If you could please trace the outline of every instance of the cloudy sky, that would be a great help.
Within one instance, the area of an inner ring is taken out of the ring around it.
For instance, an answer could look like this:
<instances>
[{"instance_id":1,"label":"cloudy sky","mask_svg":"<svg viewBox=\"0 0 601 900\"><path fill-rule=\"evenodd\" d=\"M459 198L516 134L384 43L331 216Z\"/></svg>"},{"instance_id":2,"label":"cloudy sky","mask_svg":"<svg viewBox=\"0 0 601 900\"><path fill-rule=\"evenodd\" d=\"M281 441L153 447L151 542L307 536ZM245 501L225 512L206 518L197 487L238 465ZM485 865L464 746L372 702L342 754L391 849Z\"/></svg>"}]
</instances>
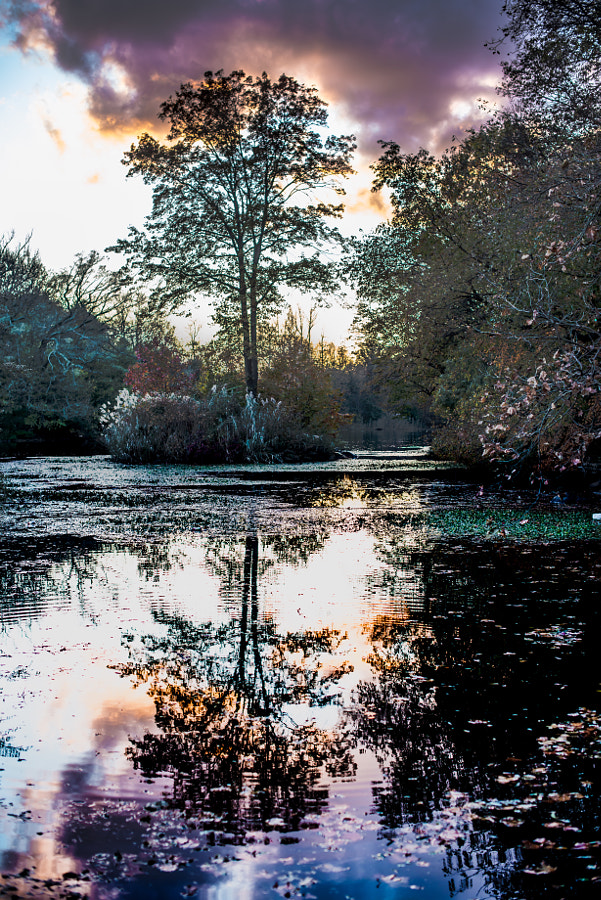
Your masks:
<instances>
[{"instance_id":1,"label":"cloudy sky","mask_svg":"<svg viewBox=\"0 0 601 900\"><path fill-rule=\"evenodd\" d=\"M0 0L0 235L14 229L19 237L31 231L45 263L54 268L68 265L76 252L105 248L133 224L140 225L149 206L148 190L127 175L120 162L124 151L142 130L159 135L158 105L186 81L200 78L206 70L241 68L252 75L265 71L275 77L284 71L304 83L316 85L329 106L332 129L358 136L357 174L348 187L346 230L372 227L383 214L382 204L370 191L369 163L378 157L378 140L394 140L408 151L423 146L439 151L467 126L478 123L481 99L495 102L499 60L484 45L502 26L501 0L168 0Z\"/></svg>"}]
</instances>

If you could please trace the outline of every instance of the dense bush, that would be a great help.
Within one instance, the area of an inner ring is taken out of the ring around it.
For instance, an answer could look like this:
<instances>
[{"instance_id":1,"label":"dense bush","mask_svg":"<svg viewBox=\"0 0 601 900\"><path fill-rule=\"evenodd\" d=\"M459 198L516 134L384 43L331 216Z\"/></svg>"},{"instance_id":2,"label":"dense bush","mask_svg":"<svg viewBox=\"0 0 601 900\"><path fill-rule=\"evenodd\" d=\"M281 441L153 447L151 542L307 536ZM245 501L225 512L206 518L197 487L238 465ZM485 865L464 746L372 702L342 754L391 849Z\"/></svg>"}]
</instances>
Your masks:
<instances>
[{"instance_id":1,"label":"dense bush","mask_svg":"<svg viewBox=\"0 0 601 900\"><path fill-rule=\"evenodd\" d=\"M115 395L122 382L124 372L131 359L131 353L112 325L98 313L104 311L98 295L92 300L85 292L67 289L67 274L51 276L27 242L17 245L10 235L0 238L0 454L31 452L87 452L96 448L96 417L99 406Z\"/></svg>"},{"instance_id":2,"label":"dense bush","mask_svg":"<svg viewBox=\"0 0 601 900\"><path fill-rule=\"evenodd\" d=\"M283 405L272 398L256 398L250 394L243 398L232 389L213 387L207 398L199 399L177 394L150 393L142 396L123 389L113 406L103 408L101 419L104 443L115 460L136 463L159 462L189 463L210 462L271 462L330 458L332 451L328 441L321 436L308 434L302 431L294 417Z\"/></svg>"}]
</instances>

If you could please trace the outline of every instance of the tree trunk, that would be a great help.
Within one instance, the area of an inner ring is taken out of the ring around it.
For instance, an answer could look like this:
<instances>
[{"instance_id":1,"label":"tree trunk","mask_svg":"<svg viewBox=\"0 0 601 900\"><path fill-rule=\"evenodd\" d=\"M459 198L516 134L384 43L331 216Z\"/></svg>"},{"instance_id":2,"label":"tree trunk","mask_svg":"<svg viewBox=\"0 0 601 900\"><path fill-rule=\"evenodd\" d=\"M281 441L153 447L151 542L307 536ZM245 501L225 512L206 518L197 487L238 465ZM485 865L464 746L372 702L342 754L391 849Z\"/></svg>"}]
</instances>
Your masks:
<instances>
[{"instance_id":1,"label":"tree trunk","mask_svg":"<svg viewBox=\"0 0 601 900\"><path fill-rule=\"evenodd\" d=\"M241 290L240 295L240 304L243 340L243 350L245 369L245 383L247 392L256 396L258 388L258 374L257 355L256 332L256 311L253 316L252 305L251 306L251 315L249 321L249 312L247 295L245 290Z\"/></svg>"},{"instance_id":2,"label":"tree trunk","mask_svg":"<svg viewBox=\"0 0 601 900\"><path fill-rule=\"evenodd\" d=\"M250 297L250 343L249 364L250 378L247 378L247 391L256 397L258 392L258 354L257 331L257 303L256 292L251 284Z\"/></svg>"}]
</instances>

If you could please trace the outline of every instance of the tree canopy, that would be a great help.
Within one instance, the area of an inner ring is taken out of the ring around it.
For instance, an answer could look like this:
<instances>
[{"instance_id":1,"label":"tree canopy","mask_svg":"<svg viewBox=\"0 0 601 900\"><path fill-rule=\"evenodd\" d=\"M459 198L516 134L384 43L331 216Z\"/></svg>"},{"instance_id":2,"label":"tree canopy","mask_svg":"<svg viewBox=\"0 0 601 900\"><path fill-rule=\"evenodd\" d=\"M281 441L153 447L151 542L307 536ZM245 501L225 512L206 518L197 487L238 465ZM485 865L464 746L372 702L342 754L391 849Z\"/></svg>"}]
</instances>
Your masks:
<instances>
[{"instance_id":1,"label":"tree canopy","mask_svg":"<svg viewBox=\"0 0 601 900\"><path fill-rule=\"evenodd\" d=\"M129 237L112 248L126 253L133 268L153 284L153 294L167 309L174 310L190 299L205 295L216 299L214 319L222 330L242 339L247 391L257 394L259 349L258 326L281 308L283 286L321 295L336 291L341 274L323 252L340 240L339 230L327 221L342 215L342 204L324 202L321 191L326 188L342 195L341 179L352 171L350 161L355 144L351 136L326 135L327 109L314 87L306 87L284 74L274 81L266 74L254 78L239 70L228 74L207 72L202 83L186 83L162 105L159 118L171 125L164 143L145 133L124 157L130 175L140 175L153 189L153 208L142 231L131 227Z\"/></svg>"},{"instance_id":2,"label":"tree canopy","mask_svg":"<svg viewBox=\"0 0 601 900\"><path fill-rule=\"evenodd\" d=\"M573 130L598 121L601 110L601 0L506 0L502 8L508 20L502 31L502 38L493 45L499 50L511 47L508 57L502 61L504 76L501 92L524 114L537 119L544 118L548 128L567 126Z\"/></svg>"},{"instance_id":3,"label":"tree canopy","mask_svg":"<svg viewBox=\"0 0 601 900\"><path fill-rule=\"evenodd\" d=\"M527 471L565 471L579 466L601 436L600 301L600 228L598 203L601 167L596 84L601 63L599 3L561 4L515 0L504 5L510 19L503 36L513 42L512 54L504 64L503 90L512 103L437 158L425 150L406 154L395 142L384 142L382 155L374 166L374 190L388 189L394 211L389 222L359 244L353 272L359 300L356 324L365 354L375 358L401 404L421 399L422 409L439 417L434 438L439 452L476 462L483 457L507 464L508 473L524 466Z\"/></svg>"}]
</instances>

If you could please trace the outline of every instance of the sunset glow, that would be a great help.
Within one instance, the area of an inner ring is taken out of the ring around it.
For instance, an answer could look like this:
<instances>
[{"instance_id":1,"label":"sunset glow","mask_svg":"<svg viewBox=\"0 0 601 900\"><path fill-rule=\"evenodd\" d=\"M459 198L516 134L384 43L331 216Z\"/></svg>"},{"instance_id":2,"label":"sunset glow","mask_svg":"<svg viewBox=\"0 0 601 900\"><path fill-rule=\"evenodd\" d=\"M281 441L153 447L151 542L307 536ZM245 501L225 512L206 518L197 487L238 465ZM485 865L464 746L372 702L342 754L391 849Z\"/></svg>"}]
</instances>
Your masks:
<instances>
[{"instance_id":1,"label":"sunset glow","mask_svg":"<svg viewBox=\"0 0 601 900\"><path fill-rule=\"evenodd\" d=\"M69 265L75 253L104 248L126 232L128 224L141 224L150 202L149 193L141 184L126 180L121 155L143 129L161 133L156 118L160 103L184 81L200 78L206 69L286 72L306 83L315 84L330 106L331 128L358 137L357 175L348 183L345 234L371 228L387 214L386 203L370 192L370 163L378 156L377 140L393 140L410 150L422 145L441 150L456 132L475 123L478 97L494 100L498 69L494 56L482 45L495 35L501 20L498 0L412 3L358 2L341 7L328 0L315 0L300 7L285 0L267 4L229 0L219 4L178 0L168 5L146 2L83 4L74 0L38 0L26 5L0 2L0 117L4 139L0 146L0 173L3 197L0 234L14 230L20 238L31 232L46 264L54 268Z\"/></svg>"}]
</instances>

